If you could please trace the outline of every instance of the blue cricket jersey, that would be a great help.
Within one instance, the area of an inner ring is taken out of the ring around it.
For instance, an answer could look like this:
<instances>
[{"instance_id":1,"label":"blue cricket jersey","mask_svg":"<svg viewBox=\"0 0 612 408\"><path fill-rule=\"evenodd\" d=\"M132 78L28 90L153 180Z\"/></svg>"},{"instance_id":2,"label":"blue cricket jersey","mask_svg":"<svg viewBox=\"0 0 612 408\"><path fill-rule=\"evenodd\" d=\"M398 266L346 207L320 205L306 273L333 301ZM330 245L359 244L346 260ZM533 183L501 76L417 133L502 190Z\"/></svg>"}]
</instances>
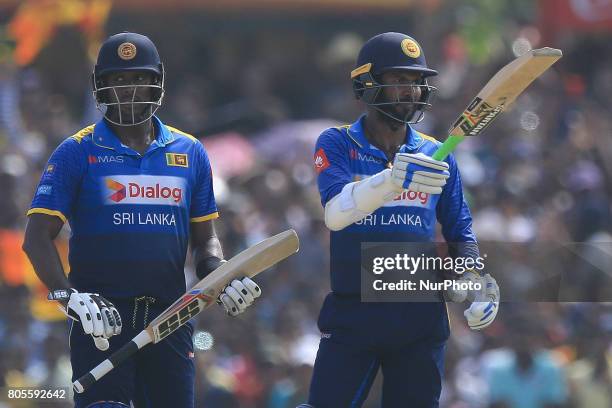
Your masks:
<instances>
[{"instance_id":1,"label":"blue cricket jersey","mask_svg":"<svg viewBox=\"0 0 612 408\"><path fill-rule=\"evenodd\" d=\"M156 138L142 155L123 144L104 120L81 130L61 143L51 156L38 186L28 214L39 213L53 215L70 224L71 234L69 246L70 281L78 291L93 292L112 297L153 296L161 301L170 303L185 292L184 266L188 247L190 222L201 222L219 217L213 192L211 167L203 144L192 136L162 123L157 117L153 117Z\"/></svg>"},{"instance_id":2,"label":"blue cricket jersey","mask_svg":"<svg viewBox=\"0 0 612 408\"><path fill-rule=\"evenodd\" d=\"M441 224L444 237L448 243L477 242L472 229L472 220L468 206L464 200L460 175L454 157L450 154L447 159L450 175L440 195L404 191L397 197L361 220L339 231L331 231L330 257L331 286L333 293L357 296L360 292L360 255L362 242L430 242L434 240L437 221ZM323 206L341 191L346 184L378 173L391 165L384 152L369 143L364 132L362 115L353 125L327 129L319 136L315 149L314 162L318 177L318 185ZM398 151L404 153L423 153L430 157L441 144L433 138L416 131L408 126L405 142ZM478 257L477 248L474 244L462 256Z\"/></svg>"}]
</instances>

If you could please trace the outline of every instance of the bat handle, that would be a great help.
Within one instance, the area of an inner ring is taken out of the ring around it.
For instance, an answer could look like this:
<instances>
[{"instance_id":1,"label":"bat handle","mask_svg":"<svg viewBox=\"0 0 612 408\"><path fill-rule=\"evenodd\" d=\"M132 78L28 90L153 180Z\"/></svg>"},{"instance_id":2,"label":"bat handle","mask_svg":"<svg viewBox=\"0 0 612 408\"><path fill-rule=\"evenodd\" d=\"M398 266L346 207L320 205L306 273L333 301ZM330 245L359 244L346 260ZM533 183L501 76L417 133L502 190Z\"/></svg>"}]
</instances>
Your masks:
<instances>
[{"instance_id":1,"label":"bat handle","mask_svg":"<svg viewBox=\"0 0 612 408\"><path fill-rule=\"evenodd\" d=\"M433 159L442 161L455 149L458 144L464 140L465 136L460 136L450 135L446 140L436 151L432 156Z\"/></svg>"},{"instance_id":2,"label":"bat handle","mask_svg":"<svg viewBox=\"0 0 612 408\"><path fill-rule=\"evenodd\" d=\"M105 375L130 357L141 348L152 341L150 334L145 330L143 330L135 337L87 373L82 376L72 384L74 389L78 393L82 393L93 384Z\"/></svg>"}]
</instances>

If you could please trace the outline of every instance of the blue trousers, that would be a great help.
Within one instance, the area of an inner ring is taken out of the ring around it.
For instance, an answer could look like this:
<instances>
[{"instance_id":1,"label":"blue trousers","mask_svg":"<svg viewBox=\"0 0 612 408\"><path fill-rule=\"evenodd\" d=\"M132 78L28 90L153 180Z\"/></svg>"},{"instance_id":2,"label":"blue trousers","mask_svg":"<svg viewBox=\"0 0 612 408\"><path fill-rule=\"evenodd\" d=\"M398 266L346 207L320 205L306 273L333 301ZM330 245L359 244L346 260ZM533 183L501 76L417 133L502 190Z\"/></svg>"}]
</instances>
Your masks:
<instances>
[{"instance_id":1,"label":"blue trousers","mask_svg":"<svg viewBox=\"0 0 612 408\"><path fill-rule=\"evenodd\" d=\"M193 359L193 326L188 323L159 343L147 345L128 360L108 373L82 394L75 393L75 408L84 408L96 401L113 401L122 402L128 405L133 401L135 407L158 408L194 408L195 367ZM70 336L70 354L74 381L94 367L123 345L128 342L169 305L149 304L139 300L136 308L134 299L109 299L117 308L122 318L123 326L121 335L111 337L109 350L101 351L97 349L91 336L83 333L80 323L76 322L71 323Z\"/></svg>"},{"instance_id":2,"label":"blue trousers","mask_svg":"<svg viewBox=\"0 0 612 408\"><path fill-rule=\"evenodd\" d=\"M438 407L442 381L445 346L450 333L447 311L444 303L361 303L359 298L341 297L331 294L326 299L319 318L319 327L322 333L310 388L309 403L316 408L347 408L360 407L366 398L376 374L381 370L383 375L382 408L410 407L419 408Z\"/></svg>"}]
</instances>

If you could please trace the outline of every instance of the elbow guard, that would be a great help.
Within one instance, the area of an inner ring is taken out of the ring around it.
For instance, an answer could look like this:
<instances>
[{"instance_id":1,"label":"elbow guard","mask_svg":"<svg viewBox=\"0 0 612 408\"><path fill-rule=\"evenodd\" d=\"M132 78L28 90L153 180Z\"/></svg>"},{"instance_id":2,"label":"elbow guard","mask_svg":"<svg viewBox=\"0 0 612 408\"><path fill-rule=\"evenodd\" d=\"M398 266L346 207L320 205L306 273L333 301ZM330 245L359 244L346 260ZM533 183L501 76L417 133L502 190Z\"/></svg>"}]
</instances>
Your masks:
<instances>
[{"instance_id":1,"label":"elbow guard","mask_svg":"<svg viewBox=\"0 0 612 408\"><path fill-rule=\"evenodd\" d=\"M325 223L328 228L333 231L338 231L362 219L399 195L402 191L402 187L395 184L392 179L391 175L392 169L385 169L379 173L360 181L349 183L345 185L341 192L329 201L325 207Z\"/></svg>"}]
</instances>

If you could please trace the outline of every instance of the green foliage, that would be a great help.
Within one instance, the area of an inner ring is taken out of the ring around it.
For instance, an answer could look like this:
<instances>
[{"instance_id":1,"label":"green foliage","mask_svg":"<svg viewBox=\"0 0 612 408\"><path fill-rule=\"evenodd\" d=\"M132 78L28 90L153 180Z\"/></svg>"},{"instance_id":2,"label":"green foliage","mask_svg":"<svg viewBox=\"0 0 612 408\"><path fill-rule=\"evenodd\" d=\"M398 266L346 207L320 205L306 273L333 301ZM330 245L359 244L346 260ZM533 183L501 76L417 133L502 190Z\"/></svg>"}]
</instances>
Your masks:
<instances>
[{"instance_id":1,"label":"green foliage","mask_svg":"<svg viewBox=\"0 0 612 408\"><path fill-rule=\"evenodd\" d=\"M532 23L536 17L536 2L532 0L465 0L457 3L455 15L458 25L458 32L466 44L470 60L477 65L485 64L493 57L503 51L504 44L511 42L515 39L507 37L514 32L513 27L519 27L523 24Z\"/></svg>"}]
</instances>

